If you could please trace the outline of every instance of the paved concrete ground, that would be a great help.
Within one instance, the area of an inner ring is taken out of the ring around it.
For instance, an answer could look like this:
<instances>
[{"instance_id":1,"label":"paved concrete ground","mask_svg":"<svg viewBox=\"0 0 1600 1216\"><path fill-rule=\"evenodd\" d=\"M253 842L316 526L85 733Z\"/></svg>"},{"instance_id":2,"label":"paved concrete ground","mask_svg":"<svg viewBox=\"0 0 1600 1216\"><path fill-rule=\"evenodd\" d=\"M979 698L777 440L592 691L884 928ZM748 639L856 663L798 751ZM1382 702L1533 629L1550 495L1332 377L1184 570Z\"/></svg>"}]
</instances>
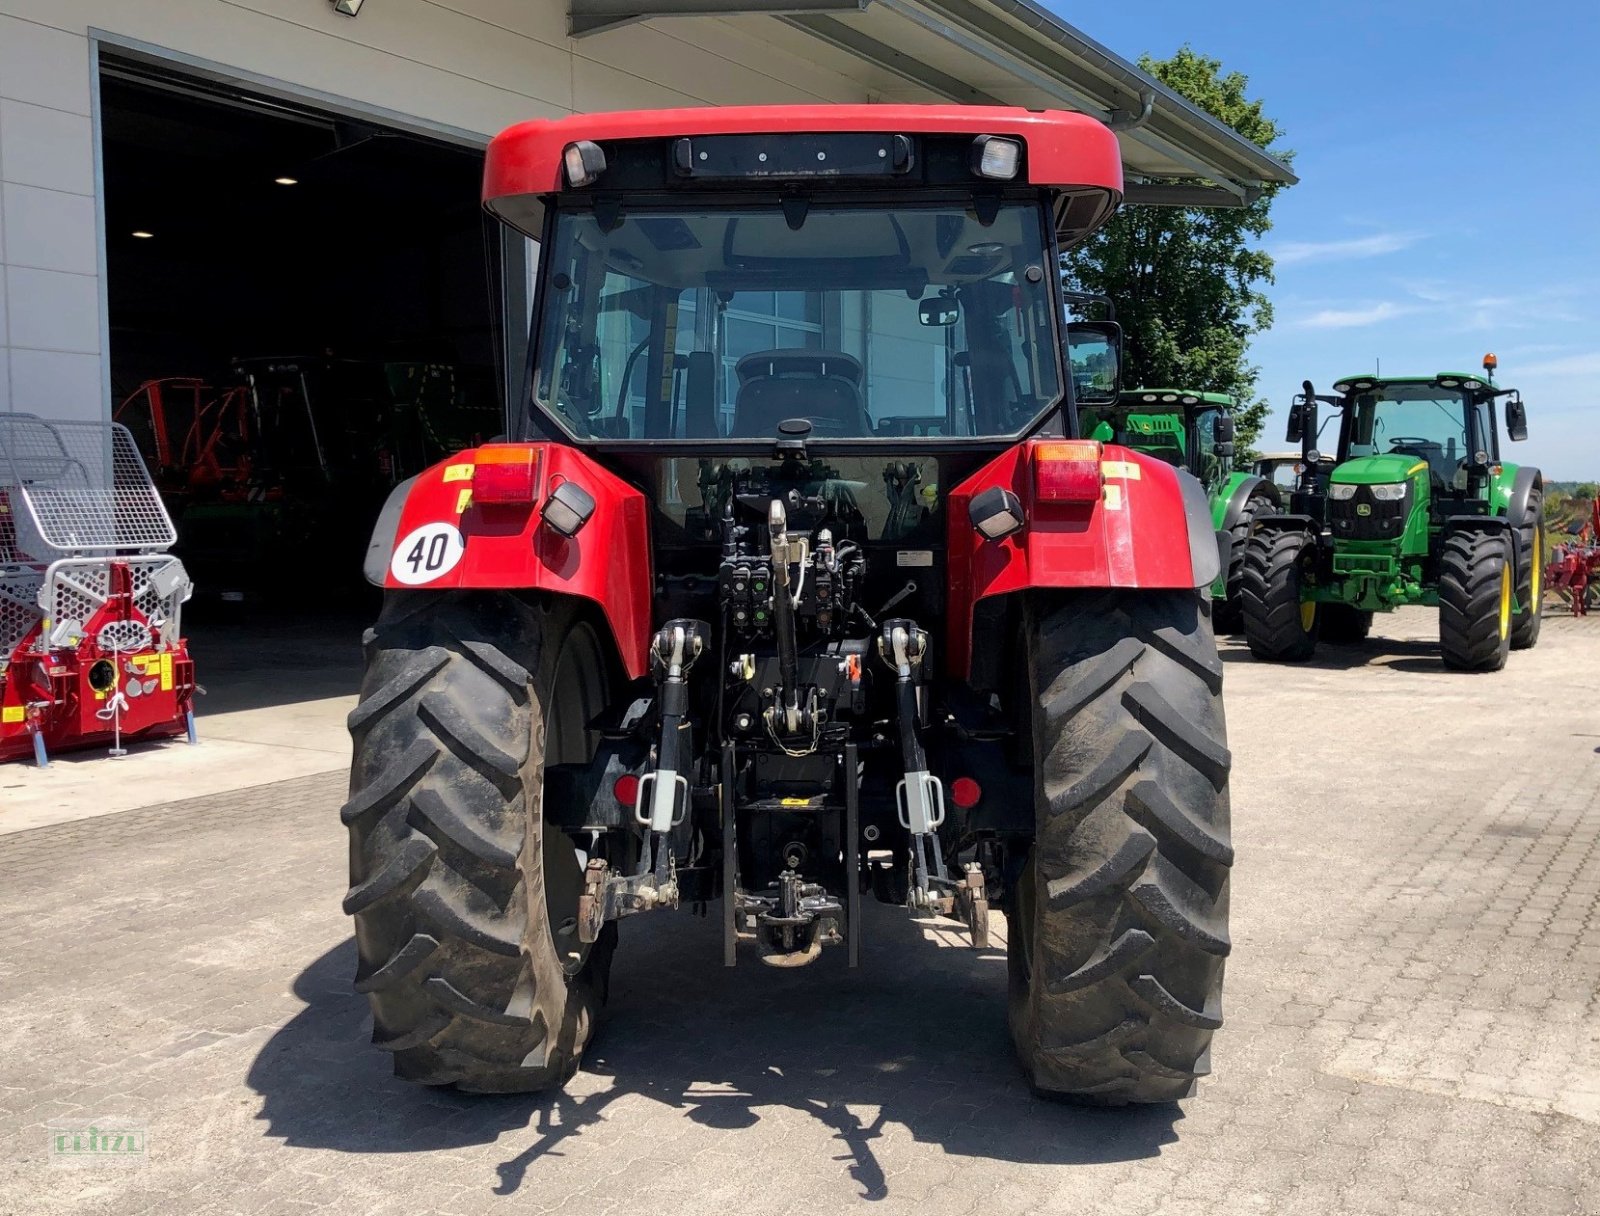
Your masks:
<instances>
[{"instance_id":1,"label":"paved concrete ground","mask_svg":"<svg viewBox=\"0 0 1600 1216\"><path fill-rule=\"evenodd\" d=\"M663 915L626 924L607 1033L566 1097L474 1099L402 1086L367 1042L365 1003L350 991L355 955L338 903L344 888L339 773L17 833L0 840L0 914L9 928L0 968L0 1213L32 1213L829 1212L869 1201L882 1213L1533 1213L1600 1212L1600 709L1600 625L1552 617L1541 645L1497 676L1463 677L1440 670L1426 613L1379 619L1390 636L1304 669L1267 668L1228 647L1237 863L1225 1025L1216 1038L1213 1077L1182 1107L1087 1112L1033 1099L1012 1064L1003 1022L1004 953L961 950L880 907L867 925L864 967L851 975L834 956L800 973L720 968L715 923ZM149 1162L141 1168L64 1170L46 1164L46 1121L123 1115L148 1126Z\"/></svg>"},{"instance_id":2,"label":"paved concrete ground","mask_svg":"<svg viewBox=\"0 0 1600 1216\"><path fill-rule=\"evenodd\" d=\"M214 607L187 628L203 694L196 699L199 746L191 748L183 739L133 745L127 756L110 761L101 749L61 753L43 771L25 763L0 765L0 835L303 775L349 770L350 750L344 720L356 700L361 664L359 640L365 622L349 616L324 619L218 616Z\"/></svg>"}]
</instances>

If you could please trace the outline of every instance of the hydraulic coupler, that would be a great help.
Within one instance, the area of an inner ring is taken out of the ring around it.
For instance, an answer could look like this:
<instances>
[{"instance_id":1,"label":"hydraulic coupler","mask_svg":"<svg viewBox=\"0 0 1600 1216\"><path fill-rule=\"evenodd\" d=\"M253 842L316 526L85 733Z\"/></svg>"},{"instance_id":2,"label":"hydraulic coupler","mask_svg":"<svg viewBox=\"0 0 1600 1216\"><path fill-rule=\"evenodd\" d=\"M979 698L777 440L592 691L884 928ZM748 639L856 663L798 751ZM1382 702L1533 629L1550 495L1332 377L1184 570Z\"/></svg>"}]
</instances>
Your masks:
<instances>
[{"instance_id":1,"label":"hydraulic coupler","mask_svg":"<svg viewBox=\"0 0 1600 1216\"><path fill-rule=\"evenodd\" d=\"M911 834L912 863L911 906L917 909L940 910L953 886L946 871L937 831L946 816L942 783L929 770L918 730L919 714L917 687L927 652L928 635L908 619L891 619L884 623L878 642L880 656L896 673L896 710L904 776L895 790L900 822Z\"/></svg>"}]
</instances>

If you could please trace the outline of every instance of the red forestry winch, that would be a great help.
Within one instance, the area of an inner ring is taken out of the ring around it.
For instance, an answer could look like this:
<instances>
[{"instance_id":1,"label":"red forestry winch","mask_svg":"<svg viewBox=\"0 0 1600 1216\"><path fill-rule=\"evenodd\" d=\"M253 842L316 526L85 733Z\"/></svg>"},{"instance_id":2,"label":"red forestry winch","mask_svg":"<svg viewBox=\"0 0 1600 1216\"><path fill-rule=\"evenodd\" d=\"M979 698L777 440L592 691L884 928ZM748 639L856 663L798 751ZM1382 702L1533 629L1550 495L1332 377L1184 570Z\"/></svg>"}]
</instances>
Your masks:
<instances>
[{"instance_id":1,"label":"red forestry winch","mask_svg":"<svg viewBox=\"0 0 1600 1216\"><path fill-rule=\"evenodd\" d=\"M115 423L49 422L27 414L0 418L0 760L32 755L41 766L57 749L107 745L120 755L123 742L187 733L193 741L193 667L180 627L180 610L192 588L182 563L164 551L176 541L173 526L127 429Z\"/></svg>"}]
</instances>

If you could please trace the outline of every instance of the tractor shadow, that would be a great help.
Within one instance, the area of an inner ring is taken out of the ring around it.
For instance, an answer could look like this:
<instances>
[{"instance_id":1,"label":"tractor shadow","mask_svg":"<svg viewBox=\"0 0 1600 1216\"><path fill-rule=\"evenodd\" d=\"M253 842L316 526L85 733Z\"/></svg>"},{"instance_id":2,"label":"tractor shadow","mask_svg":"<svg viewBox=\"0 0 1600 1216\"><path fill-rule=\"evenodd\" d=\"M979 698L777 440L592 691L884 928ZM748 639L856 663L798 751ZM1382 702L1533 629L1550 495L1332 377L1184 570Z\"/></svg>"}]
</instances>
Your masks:
<instances>
[{"instance_id":1,"label":"tractor shadow","mask_svg":"<svg viewBox=\"0 0 1600 1216\"><path fill-rule=\"evenodd\" d=\"M294 985L306 1007L267 1042L251 1066L248 1081L260 1096L268 1133L287 1145L353 1152L461 1151L484 1145L485 1186L497 1194L514 1194L548 1156L612 1162L617 1135L641 1118L640 1098L726 1136L737 1136L782 1109L812 1118L840 1148L834 1158L865 1200L881 1200L891 1189L873 1144L895 1124L951 1156L1031 1164L1078 1164L1147 1159L1177 1140L1178 1105L1110 1109L1076 1107L1035 1097L1014 1062L1006 1024L1004 947L982 951L930 943L902 911L867 899L861 968L850 972L839 949L798 972L769 969L743 954L735 970L721 967L720 922L669 914L624 925L606 1023L567 1094L481 1097L411 1086L391 1076L389 1058L371 1047L366 1001L351 990L355 951L350 940L312 963Z\"/></svg>"},{"instance_id":2,"label":"tractor shadow","mask_svg":"<svg viewBox=\"0 0 1600 1216\"><path fill-rule=\"evenodd\" d=\"M201 717L282 706L335 697L355 696L362 674L361 636L377 613L365 610L274 613L260 608L240 608L212 603L186 610L184 622L200 681L207 693L196 704Z\"/></svg>"},{"instance_id":3,"label":"tractor shadow","mask_svg":"<svg viewBox=\"0 0 1600 1216\"><path fill-rule=\"evenodd\" d=\"M1304 662L1279 665L1287 669L1344 671L1362 668L1384 668L1398 672L1445 673L1437 641L1395 639L1382 637L1370 637L1363 642L1351 644L1320 643L1312 658ZM1257 664L1263 663L1252 655L1242 637L1229 636L1218 639L1218 654L1224 663Z\"/></svg>"}]
</instances>

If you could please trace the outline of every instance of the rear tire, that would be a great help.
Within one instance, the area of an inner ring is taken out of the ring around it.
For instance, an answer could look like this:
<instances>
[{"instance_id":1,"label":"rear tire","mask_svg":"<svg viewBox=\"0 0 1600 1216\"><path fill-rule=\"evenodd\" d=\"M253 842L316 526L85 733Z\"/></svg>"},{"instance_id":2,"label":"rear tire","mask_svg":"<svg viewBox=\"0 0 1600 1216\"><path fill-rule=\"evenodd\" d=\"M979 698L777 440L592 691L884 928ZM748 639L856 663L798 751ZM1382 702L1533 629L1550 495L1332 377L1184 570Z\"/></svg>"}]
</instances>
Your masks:
<instances>
[{"instance_id":1,"label":"rear tire","mask_svg":"<svg viewBox=\"0 0 1600 1216\"><path fill-rule=\"evenodd\" d=\"M1239 516L1229 529L1230 543L1230 557L1225 583L1225 598L1213 606L1213 624L1217 634L1234 634L1243 630L1243 615L1241 597L1246 552L1256 515L1265 510L1275 510L1276 506L1270 498L1263 494L1254 494L1242 505Z\"/></svg>"},{"instance_id":2,"label":"rear tire","mask_svg":"<svg viewBox=\"0 0 1600 1216\"><path fill-rule=\"evenodd\" d=\"M1050 599L1032 607L1029 628L1037 833L1009 914L1010 1027L1021 1063L1036 1090L1100 1104L1173 1101L1191 1095L1197 1077L1208 1073L1211 1033L1220 1025L1231 850L1227 785L1230 766L1221 698L1223 672L1202 595L1186 592L1105 593Z\"/></svg>"},{"instance_id":3,"label":"rear tire","mask_svg":"<svg viewBox=\"0 0 1600 1216\"><path fill-rule=\"evenodd\" d=\"M1514 576L1508 539L1500 533L1460 531L1447 536L1440 557L1439 596L1441 653L1446 666L1457 670L1477 672L1497 671L1504 667L1510 646L1511 616L1510 603Z\"/></svg>"},{"instance_id":4,"label":"rear tire","mask_svg":"<svg viewBox=\"0 0 1600 1216\"><path fill-rule=\"evenodd\" d=\"M604 999L616 930L612 923L592 947L580 946L575 929L582 870L568 836L545 825L541 814L545 759L593 753L585 724L605 701L606 672L598 639L568 606L531 606L505 594L390 593L377 627L369 633L361 700L349 717L354 749L350 799L340 814L350 831L350 889L343 906L354 918L359 960L355 986L370 998L374 1044L393 1053L396 1074L421 1083L497 1093L561 1087L575 1072Z\"/></svg>"},{"instance_id":5,"label":"rear tire","mask_svg":"<svg viewBox=\"0 0 1600 1216\"><path fill-rule=\"evenodd\" d=\"M1313 656L1319 638L1322 614L1319 604L1303 599L1302 581L1303 567L1312 551L1312 538L1303 531L1269 529L1255 532L1247 546L1241 580L1241 600L1245 635L1252 655L1263 660L1281 662L1302 662Z\"/></svg>"},{"instance_id":6,"label":"rear tire","mask_svg":"<svg viewBox=\"0 0 1600 1216\"><path fill-rule=\"evenodd\" d=\"M1518 550L1524 557L1524 566L1517 581L1517 599L1524 609L1514 616L1510 641L1511 650L1532 648L1537 642L1541 628L1544 591L1544 570L1546 543L1542 489L1534 488L1530 494L1527 516L1518 529Z\"/></svg>"},{"instance_id":7,"label":"rear tire","mask_svg":"<svg viewBox=\"0 0 1600 1216\"><path fill-rule=\"evenodd\" d=\"M1365 642L1369 635L1373 620L1374 612L1359 610L1344 604L1321 604L1320 640L1337 645L1357 645Z\"/></svg>"}]
</instances>

